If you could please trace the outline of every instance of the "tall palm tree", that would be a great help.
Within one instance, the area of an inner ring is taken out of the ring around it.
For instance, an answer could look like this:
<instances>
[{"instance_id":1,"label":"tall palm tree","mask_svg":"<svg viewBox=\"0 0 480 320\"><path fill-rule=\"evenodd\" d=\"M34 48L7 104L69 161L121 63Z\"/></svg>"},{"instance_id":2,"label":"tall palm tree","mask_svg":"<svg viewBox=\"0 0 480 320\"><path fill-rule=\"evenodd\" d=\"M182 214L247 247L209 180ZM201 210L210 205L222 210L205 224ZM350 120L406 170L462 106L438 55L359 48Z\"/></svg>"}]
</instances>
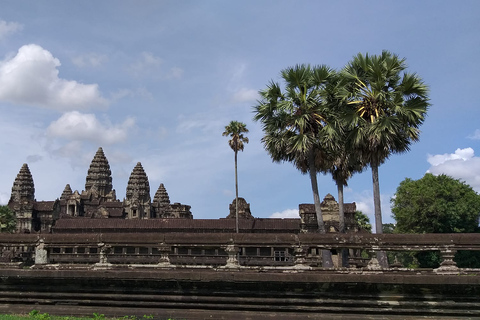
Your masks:
<instances>
[{"instance_id":1,"label":"tall palm tree","mask_svg":"<svg viewBox=\"0 0 480 320\"><path fill-rule=\"evenodd\" d=\"M392 153L400 153L408 151L411 143L419 140L419 127L423 122L429 105L428 100L428 88L419 77L415 74L405 72L406 66L405 60L387 51L383 51L381 55L364 55L360 53L352 59L342 71L344 82L342 95L347 101L351 108L350 117L352 128L350 139L353 148L359 151L359 156L371 166L372 172L376 233L382 233L382 221L378 169L381 164L385 162ZM386 255L379 256L381 265L386 266Z\"/></svg>"},{"instance_id":2,"label":"tall palm tree","mask_svg":"<svg viewBox=\"0 0 480 320\"><path fill-rule=\"evenodd\" d=\"M345 233L344 194L344 187L348 185L347 181L351 178L353 174L358 173L363 171L366 165L348 146L347 140L349 136L349 127L348 118L345 113L348 115L347 105L340 95L340 91L342 83L341 75L337 74L329 82L325 88L324 93L324 98L328 106L335 111L338 116L336 124L338 135L333 149L329 150L328 159L329 159L328 170L337 187L339 210L339 233ZM348 258L348 250L342 249L340 252L339 265L346 267Z\"/></svg>"},{"instance_id":3,"label":"tall palm tree","mask_svg":"<svg viewBox=\"0 0 480 320\"><path fill-rule=\"evenodd\" d=\"M281 76L284 81L285 88L282 90L279 84L272 81L265 90L259 92L262 98L254 108L255 113L254 120L261 121L264 133L262 140L265 148L275 162L291 161L303 174L309 173L310 178L319 233L326 233L320 203L317 180L317 173L324 170L327 149L332 143L335 132L329 122L332 117L322 98L322 91L333 74L333 70L324 65L313 67L303 64L281 70ZM332 267L331 252L325 249L322 253L323 267Z\"/></svg>"},{"instance_id":4,"label":"tall palm tree","mask_svg":"<svg viewBox=\"0 0 480 320\"><path fill-rule=\"evenodd\" d=\"M244 151L244 144L248 143L249 139L242 134L249 132L244 123L236 121L232 121L225 127L225 131L221 134L224 136L230 136L229 144L234 152L235 156L234 155L235 163L235 182L236 196L235 200L236 204L236 233L240 232L239 231L238 208L238 186L237 163L237 157L238 151Z\"/></svg>"}]
</instances>

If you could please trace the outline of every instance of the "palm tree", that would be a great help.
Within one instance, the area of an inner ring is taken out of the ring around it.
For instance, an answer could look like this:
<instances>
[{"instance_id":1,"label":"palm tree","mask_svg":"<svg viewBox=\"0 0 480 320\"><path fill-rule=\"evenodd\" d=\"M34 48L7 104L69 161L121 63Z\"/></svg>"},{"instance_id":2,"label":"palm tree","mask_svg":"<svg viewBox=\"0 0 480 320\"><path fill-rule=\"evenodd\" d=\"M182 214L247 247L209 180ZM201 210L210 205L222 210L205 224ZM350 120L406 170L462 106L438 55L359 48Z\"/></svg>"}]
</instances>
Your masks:
<instances>
[{"instance_id":1,"label":"palm tree","mask_svg":"<svg viewBox=\"0 0 480 320\"><path fill-rule=\"evenodd\" d=\"M320 200L317 181L317 173L324 170L326 155L326 151L332 143L335 132L329 123L332 117L322 98L322 91L333 74L333 70L324 65L313 67L303 64L281 70L281 76L286 84L283 91L279 84L272 81L265 90L259 92L262 98L254 108L255 112L254 120L262 123L264 134L262 141L274 162L281 162L286 161L291 162L304 174L308 173L310 178L319 233L326 233L320 206ZM332 267L331 254L329 250L323 250L322 258L324 267Z\"/></svg>"},{"instance_id":2,"label":"palm tree","mask_svg":"<svg viewBox=\"0 0 480 320\"><path fill-rule=\"evenodd\" d=\"M378 170L379 166L386 161L392 153L400 153L408 151L411 143L419 139L419 127L423 122L429 105L428 100L428 88L416 74L404 72L407 67L404 58L400 60L398 56L384 50L380 56L359 54L353 58L343 70L342 74L344 78L342 97L345 98L351 108L350 121L352 127L350 139L351 147L359 152L359 156L372 167L372 172L376 233L382 233L382 222ZM379 256L381 265L386 266L386 257Z\"/></svg>"},{"instance_id":3,"label":"palm tree","mask_svg":"<svg viewBox=\"0 0 480 320\"><path fill-rule=\"evenodd\" d=\"M244 123L236 121L232 121L225 127L225 131L221 134L224 136L230 136L229 144L234 152L235 156L234 155L235 163L235 182L236 196L235 200L236 204L236 233L239 233L238 206L238 186L237 163L237 157L238 151L244 151L244 144L248 143L249 139L242 134L249 132Z\"/></svg>"},{"instance_id":4,"label":"palm tree","mask_svg":"<svg viewBox=\"0 0 480 320\"><path fill-rule=\"evenodd\" d=\"M348 106L342 100L339 93L342 83L340 75L337 75L326 85L324 97L328 106L338 114L338 120L336 124L338 136L335 142L335 148L331 149L328 156L329 162L328 169L337 187L339 210L339 233L345 233L344 194L344 187L348 185L347 181L352 175L363 171L366 165L361 160L348 146L347 140L349 136L347 118L345 115L345 110ZM348 258L348 250L341 249L340 254L339 265L346 267Z\"/></svg>"}]
</instances>

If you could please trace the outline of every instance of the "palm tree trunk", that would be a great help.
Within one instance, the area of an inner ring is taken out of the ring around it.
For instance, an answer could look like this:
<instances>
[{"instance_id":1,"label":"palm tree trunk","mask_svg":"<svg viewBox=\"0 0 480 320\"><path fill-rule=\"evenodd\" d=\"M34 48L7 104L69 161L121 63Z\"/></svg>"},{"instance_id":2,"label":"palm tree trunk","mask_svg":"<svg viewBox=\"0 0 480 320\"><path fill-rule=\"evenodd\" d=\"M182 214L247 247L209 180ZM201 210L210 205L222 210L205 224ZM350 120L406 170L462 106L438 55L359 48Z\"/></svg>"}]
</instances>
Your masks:
<instances>
[{"instance_id":1,"label":"palm tree trunk","mask_svg":"<svg viewBox=\"0 0 480 320\"><path fill-rule=\"evenodd\" d=\"M338 197L339 209L339 232L341 233L345 233L345 225L344 206L344 202L343 187L343 183L337 180L336 182L337 186Z\"/></svg>"},{"instance_id":2,"label":"palm tree trunk","mask_svg":"<svg viewBox=\"0 0 480 320\"><path fill-rule=\"evenodd\" d=\"M315 160L314 150L312 149L309 153L308 159L309 171L311 183L312 190L313 194L315 211L317 219L318 229L319 233L325 234L326 232L323 220L323 216L321 210L320 198L319 196L317 179L316 175ZM333 268L333 263L330 250L322 250L322 266L325 268Z\"/></svg>"},{"instance_id":3,"label":"palm tree trunk","mask_svg":"<svg viewBox=\"0 0 480 320\"><path fill-rule=\"evenodd\" d=\"M338 178L336 182L337 186L338 195L339 211L339 233L345 233L345 223L344 206L343 181L341 181ZM346 267L348 266L348 249L342 247L339 251L339 266Z\"/></svg>"},{"instance_id":4,"label":"palm tree trunk","mask_svg":"<svg viewBox=\"0 0 480 320\"><path fill-rule=\"evenodd\" d=\"M235 149L235 179L236 199L235 217L236 221L236 233L239 233L239 226L238 207L238 184L237 165L237 153L238 153Z\"/></svg>"},{"instance_id":5,"label":"palm tree trunk","mask_svg":"<svg viewBox=\"0 0 480 320\"><path fill-rule=\"evenodd\" d=\"M380 192L379 183L379 179L378 168L379 166L376 162L371 164L372 171L373 191L374 202L375 224L375 229L377 234L383 234L383 226L381 208ZM380 250L377 254L377 258L381 267L385 268L389 267L388 266L388 262L386 252Z\"/></svg>"}]
</instances>

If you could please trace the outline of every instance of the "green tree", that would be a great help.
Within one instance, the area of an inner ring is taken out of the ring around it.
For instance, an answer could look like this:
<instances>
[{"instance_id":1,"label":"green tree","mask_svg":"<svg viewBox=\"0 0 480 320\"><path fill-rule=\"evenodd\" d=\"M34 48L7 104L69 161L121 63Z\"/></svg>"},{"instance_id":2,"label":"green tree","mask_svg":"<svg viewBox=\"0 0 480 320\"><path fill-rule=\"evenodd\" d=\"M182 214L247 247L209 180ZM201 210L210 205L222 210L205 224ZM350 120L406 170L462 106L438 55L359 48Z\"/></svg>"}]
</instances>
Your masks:
<instances>
[{"instance_id":1,"label":"green tree","mask_svg":"<svg viewBox=\"0 0 480 320\"><path fill-rule=\"evenodd\" d=\"M15 230L16 224L15 216L8 206L4 205L3 205L1 206L0 207L0 232L12 232Z\"/></svg>"},{"instance_id":2,"label":"green tree","mask_svg":"<svg viewBox=\"0 0 480 320\"><path fill-rule=\"evenodd\" d=\"M304 174L309 173L318 225L318 229L321 234L326 232L321 211L317 180L317 173L328 169L326 162L326 151L332 143L336 132L331 123L333 116L332 110L328 108L322 97L326 85L333 75L333 70L324 65L313 67L303 64L281 70L281 76L284 81L284 87L283 91L278 83L272 81L265 90L260 91L261 99L254 108L255 113L254 120L261 122L264 133L262 140L265 148L269 153L274 162L291 162ZM322 254L323 267L332 267L331 253L325 249Z\"/></svg>"},{"instance_id":3,"label":"green tree","mask_svg":"<svg viewBox=\"0 0 480 320\"><path fill-rule=\"evenodd\" d=\"M360 157L348 147L348 139L349 135L347 117L344 116L346 105L341 97L340 92L342 82L339 74L334 74L326 84L323 96L328 108L336 113L335 124L337 135L335 140L329 150L325 150L328 160L327 170L331 175L337 186L339 209L339 233L345 233L344 201L343 188L348 185L348 180L356 173L362 172L365 166Z\"/></svg>"},{"instance_id":4,"label":"green tree","mask_svg":"<svg viewBox=\"0 0 480 320\"><path fill-rule=\"evenodd\" d=\"M395 195L391 200L393 217L396 221L396 226L395 231L398 233L466 233L479 232L480 201L480 197L470 186L458 180L445 175L436 176L427 172L424 177L418 180L413 180L408 178L401 182L396 191Z\"/></svg>"},{"instance_id":5,"label":"green tree","mask_svg":"<svg viewBox=\"0 0 480 320\"><path fill-rule=\"evenodd\" d=\"M349 139L350 147L358 151L358 156L371 166L372 172L376 233L382 234L382 220L378 169L381 164L385 162L392 153L401 153L409 150L410 144L419 139L419 127L423 122L429 105L428 100L428 88L419 77L415 74L405 72L406 66L405 60L387 51L383 51L381 55L364 55L360 53L352 59L342 71L343 81L341 96L346 100L351 108L348 118L352 128ZM383 252L379 257L379 261L382 266L386 266L386 256Z\"/></svg>"},{"instance_id":6,"label":"green tree","mask_svg":"<svg viewBox=\"0 0 480 320\"><path fill-rule=\"evenodd\" d=\"M249 139L243 134L249 132L244 123L236 121L232 121L225 127L225 131L221 134L232 138L228 141L230 146L234 152L235 170L235 185L236 195L235 199L236 203L236 233L240 232L239 231L238 210L238 185L237 162L237 157L238 151L244 151L244 144L248 143Z\"/></svg>"},{"instance_id":7,"label":"green tree","mask_svg":"<svg viewBox=\"0 0 480 320\"><path fill-rule=\"evenodd\" d=\"M349 138L348 123L344 115L346 106L344 102L340 97L339 90L340 92L341 79L340 75L335 74L327 84L324 91L324 99L328 107L337 114L336 120L337 136L331 149L326 151L329 164L328 170L336 184L337 188L339 208L339 233L345 233L344 193L344 187L348 185L348 180L356 173L362 172L365 166L360 157L348 147L348 136ZM340 254L339 265L347 268L348 254L348 250L340 249Z\"/></svg>"},{"instance_id":8,"label":"green tree","mask_svg":"<svg viewBox=\"0 0 480 320\"><path fill-rule=\"evenodd\" d=\"M413 180L408 178L401 182L394 196L391 200L393 217L396 221L395 233L467 233L480 232L479 226L480 208L480 196L468 185L458 180L445 175L435 176L427 172L424 177L418 180ZM476 252L458 251L456 261L459 267L480 267L480 253ZM437 252L419 252L415 255L421 267L436 267L441 260Z\"/></svg>"},{"instance_id":9,"label":"green tree","mask_svg":"<svg viewBox=\"0 0 480 320\"><path fill-rule=\"evenodd\" d=\"M386 234L393 234L395 231L395 224L391 223L386 223L388 224L383 224L383 233Z\"/></svg>"},{"instance_id":10,"label":"green tree","mask_svg":"<svg viewBox=\"0 0 480 320\"><path fill-rule=\"evenodd\" d=\"M363 230L368 231L366 232L371 233L372 231L372 226L370 222L370 220L367 215L362 212L357 210L354 215L355 220L358 227Z\"/></svg>"}]
</instances>

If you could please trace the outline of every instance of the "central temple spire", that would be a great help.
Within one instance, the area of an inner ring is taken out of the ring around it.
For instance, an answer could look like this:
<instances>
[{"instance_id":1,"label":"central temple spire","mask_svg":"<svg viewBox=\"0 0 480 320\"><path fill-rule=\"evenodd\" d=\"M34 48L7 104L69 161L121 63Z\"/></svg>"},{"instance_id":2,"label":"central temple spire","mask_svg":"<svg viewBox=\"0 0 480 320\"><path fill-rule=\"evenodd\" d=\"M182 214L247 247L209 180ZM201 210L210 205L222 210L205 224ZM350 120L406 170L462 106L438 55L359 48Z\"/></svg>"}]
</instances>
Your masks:
<instances>
[{"instance_id":1,"label":"central temple spire","mask_svg":"<svg viewBox=\"0 0 480 320\"><path fill-rule=\"evenodd\" d=\"M106 158L102 148L100 147L97 151L92 161L86 178L85 191L95 190L100 197L106 197L113 189L111 173L110 167L107 158Z\"/></svg>"},{"instance_id":2,"label":"central temple spire","mask_svg":"<svg viewBox=\"0 0 480 320\"><path fill-rule=\"evenodd\" d=\"M132 219L146 219L151 218L150 188L148 178L140 162L138 162L134 168L130 176L127 187L126 192L125 206L125 210L127 218Z\"/></svg>"}]
</instances>

